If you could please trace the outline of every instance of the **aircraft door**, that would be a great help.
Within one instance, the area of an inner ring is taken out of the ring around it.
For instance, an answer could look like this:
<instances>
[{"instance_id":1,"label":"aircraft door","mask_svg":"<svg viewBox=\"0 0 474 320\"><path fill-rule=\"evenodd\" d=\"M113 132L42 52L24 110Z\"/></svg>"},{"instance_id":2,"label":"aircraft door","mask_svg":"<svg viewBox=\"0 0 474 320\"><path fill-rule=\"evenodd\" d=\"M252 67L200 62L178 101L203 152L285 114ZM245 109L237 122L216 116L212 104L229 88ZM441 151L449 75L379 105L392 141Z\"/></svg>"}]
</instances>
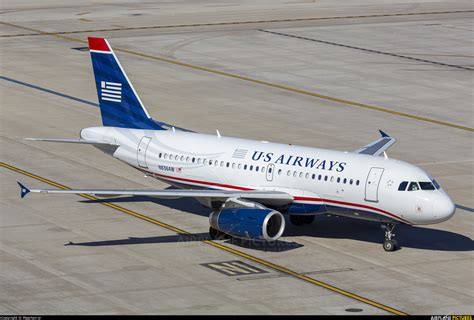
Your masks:
<instances>
[{"instance_id":1,"label":"aircraft door","mask_svg":"<svg viewBox=\"0 0 474 320\"><path fill-rule=\"evenodd\" d=\"M367 178L365 189L365 200L368 201L374 202L378 202L378 193L379 185L384 169L382 168L372 167L374 168L371 168Z\"/></svg>"},{"instance_id":2,"label":"aircraft door","mask_svg":"<svg viewBox=\"0 0 474 320\"><path fill-rule=\"evenodd\" d=\"M146 152L149 144L152 138L144 136L140 141L137 148L137 161L139 166L143 168L148 168L146 161Z\"/></svg>"},{"instance_id":3,"label":"aircraft door","mask_svg":"<svg viewBox=\"0 0 474 320\"><path fill-rule=\"evenodd\" d=\"M273 180L273 176L275 168L275 165L273 164L268 164L266 173L266 177L267 181L271 181Z\"/></svg>"}]
</instances>

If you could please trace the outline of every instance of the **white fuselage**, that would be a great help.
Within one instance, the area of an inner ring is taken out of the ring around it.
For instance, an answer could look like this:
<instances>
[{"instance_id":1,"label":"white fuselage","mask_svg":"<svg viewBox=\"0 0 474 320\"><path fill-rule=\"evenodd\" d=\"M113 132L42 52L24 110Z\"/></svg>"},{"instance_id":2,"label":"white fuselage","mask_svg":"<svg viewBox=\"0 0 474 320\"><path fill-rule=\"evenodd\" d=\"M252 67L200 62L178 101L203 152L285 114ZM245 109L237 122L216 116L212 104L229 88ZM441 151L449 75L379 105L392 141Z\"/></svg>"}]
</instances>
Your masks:
<instances>
[{"instance_id":1,"label":"white fuselage","mask_svg":"<svg viewBox=\"0 0 474 320\"><path fill-rule=\"evenodd\" d=\"M289 206L280 209L283 213L294 214L325 214L329 213L363 219L384 222L398 222L410 224L429 224L445 221L454 214L455 206L447 194L440 188L433 190L399 191L399 186L403 181L412 182L432 182L432 178L423 170L403 161L368 155L292 145L225 137L181 131L127 129L110 127L85 128L80 133L83 139L115 144L119 147L112 151L113 156L146 173L170 184L184 188L194 188L198 187L227 190L270 190L286 192L294 197L294 202Z\"/></svg>"}]
</instances>

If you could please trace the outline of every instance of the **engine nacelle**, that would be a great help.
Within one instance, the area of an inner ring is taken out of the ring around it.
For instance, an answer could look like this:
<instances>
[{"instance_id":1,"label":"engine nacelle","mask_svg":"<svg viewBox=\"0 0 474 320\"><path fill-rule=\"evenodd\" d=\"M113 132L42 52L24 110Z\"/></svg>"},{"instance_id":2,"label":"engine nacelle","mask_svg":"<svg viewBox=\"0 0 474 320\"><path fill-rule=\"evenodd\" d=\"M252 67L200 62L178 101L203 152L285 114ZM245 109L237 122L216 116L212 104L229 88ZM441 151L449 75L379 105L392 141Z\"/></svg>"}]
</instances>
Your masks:
<instances>
[{"instance_id":1,"label":"engine nacelle","mask_svg":"<svg viewBox=\"0 0 474 320\"><path fill-rule=\"evenodd\" d=\"M283 234L285 227L285 220L283 216L280 212L266 208L243 208L224 208L219 211L212 212L209 218L211 227L224 233L237 238L252 240L260 240L273 241L278 239Z\"/></svg>"}]
</instances>

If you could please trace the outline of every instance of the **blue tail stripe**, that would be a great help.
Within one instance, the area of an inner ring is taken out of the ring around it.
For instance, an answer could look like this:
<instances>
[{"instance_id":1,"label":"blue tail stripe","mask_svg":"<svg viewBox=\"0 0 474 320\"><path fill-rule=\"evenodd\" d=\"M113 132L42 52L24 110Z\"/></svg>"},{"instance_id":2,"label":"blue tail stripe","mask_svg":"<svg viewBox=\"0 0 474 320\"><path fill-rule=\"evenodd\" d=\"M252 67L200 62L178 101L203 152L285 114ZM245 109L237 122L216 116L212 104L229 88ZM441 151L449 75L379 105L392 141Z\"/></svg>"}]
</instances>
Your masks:
<instances>
[{"instance_id":1,"label":"blue tail stripe","mask_svg":"<svg viewBox=\"0 0 474 320\"><path fill-rule=\"evenodd\" d=\"M95 79L103 125L126 128L165 130L160 125L149 117L143 107L131 84L122 70L114 54L108 53L90 52L93 66ZM106 90L109 92L104 92L101 90Z\"/></svg>"}]
</instances>

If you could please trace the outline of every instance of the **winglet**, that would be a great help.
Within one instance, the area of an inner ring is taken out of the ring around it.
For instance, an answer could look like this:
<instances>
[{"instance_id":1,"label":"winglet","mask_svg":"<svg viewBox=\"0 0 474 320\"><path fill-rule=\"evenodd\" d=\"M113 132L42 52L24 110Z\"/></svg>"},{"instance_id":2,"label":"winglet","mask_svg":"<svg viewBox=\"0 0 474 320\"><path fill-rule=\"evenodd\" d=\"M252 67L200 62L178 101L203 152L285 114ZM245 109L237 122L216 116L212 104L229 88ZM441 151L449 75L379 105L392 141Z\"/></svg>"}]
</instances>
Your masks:
<instances>
[{"instance_id":1,"label":"winglet","mask_svg":"<svg viewBox=\"0 0 474 320\"><path fill-rule=\"evenodd\" d=\"M19 182L17 182L20 187L20 192L21 198L24 198L30 191L30 189L29 189L25 186Z\"/></svg>"},{"instance_id":2,"label":"winglet","mask_svg":"<svg viewBox=\"0 0 474 320\"><path fill-rule=\"evenodd\" d=\"M379 129L379 131L382 137L389 137L389 135L383 131Z\"/></svg>"}]
</instances>

